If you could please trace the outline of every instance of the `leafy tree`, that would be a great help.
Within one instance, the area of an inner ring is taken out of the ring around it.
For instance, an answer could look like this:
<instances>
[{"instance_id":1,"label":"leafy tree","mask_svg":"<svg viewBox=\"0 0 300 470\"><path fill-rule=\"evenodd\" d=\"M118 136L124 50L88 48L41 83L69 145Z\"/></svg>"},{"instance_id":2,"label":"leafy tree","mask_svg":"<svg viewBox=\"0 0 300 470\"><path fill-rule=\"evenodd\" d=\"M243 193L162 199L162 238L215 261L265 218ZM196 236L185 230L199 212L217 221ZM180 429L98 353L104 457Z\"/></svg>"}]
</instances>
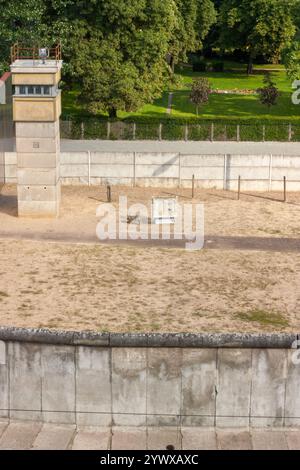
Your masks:
<instances>
[{"instance_id":1,"label":"leafy tree","mask_svg":"<svg viewBox=\"0 0 300 470\"><path fill-rule=\"evenodd\" d=\"M284 51L283 56L283 61L285 65L288 77L293 80L296 79L300 79L300 42L298 41L294 41L292 45Z\"/></svg>"},{"instance_id":2,"label":"leafy tree","mask_svg":"<svg viewBox=\"0 0 300 470\"><path fill-rule=\"evenodd\" d=\"M270 73L266 73L263 81L265 85L264 87L258 89L257 91L259 95L260 102L265 105L269 108L277 104L277 100L279 96L280 93L279 93L278 89L272 79Z\"/></svg>"},{"instance_id":3,"label":"leafy tree","mask_svg":"<svg viewBox=\"0 0 300 470\"><path fill-rule=\"evenodd\" d=\"M252 73L252 65L254 60L258 54L262 54L266 60L277 63L280 58L282 50L290 43L294 36L296 30L293 19L293 8L295 4L295 0L223 0L220 7L220 13L219 17L220 27L220 32L219 43L221 47L234 50L239 49L246 52L249 58L248 73Z\"/></svg>"},{"instance_id":4,"label":"leafy tree","mask_svg":"<svg viewBox=\"0 0 300 470\"><path fill-rule=\"evenodd\" d=\"M111 118L117 117L117 110L133 111L145 104L160 96L168 77L166 58L176 19L173 0L133 0L129 2L125 0L96 0L94 9L81 16L86 27L81 27L79 35L75 38L73 63L75 72L80 78L81 88L81 98L92 112L107 111ZM75 46L79 43L80 47Z\"/></svg>"},{"instance_id":5,"label":"leafy tree","mask_svg":"<svg viewBox=\"0 0 300 470\"><path fill-rule=\"evenodd\" d=\"M177 9L175 26L169 48L170 66L173 73L174 71L174 66L179 60L183 61L187 61L187 53L196 51L202 48L203 42L211 27L216 21L216 11L212 0L175 0Z\"/></svg>"},{"instance_id":6,"label":"leafy tree","mask_svg":"<svg viewBox=\"0 0 300 470\"><path fill-rule=\"evenodd\" d=\"M296 0L293 10L294 16L294 21L297 29L295 37L291 44L284 50L283 55L283 62L285 65L289 78L294 79L300 79L300 0Z\"/></svg>"},{"instance_id":7,"label":"leafy tree","mask_svg":"<svg viewBox=\"0 0 300 470\"><path fill-rule=\"evenodd\" d=\"M31 47L34 43L38 43L41 38L46 35L47 30L45 13L46 9L44 0L24 0L21 2L16 2L4 0L0 0L0 68L2 71L8 67L10 60L10 48L13 43L19 41Z\"/></svg>"},{"instance_id":8,"label":"leafy tree","mask_svg":"<svg viewBox=\"0 0 300 470\"><path fill-rule=\"evenodd\" d=\"M192 89L190 95L190 100L196 107L196 112L198 116L199 106L200 106L208 102L209 98L209 96L212 92L210 83L207 78L201 77L200 78L194 79L192 85Z\"/></svg>"}]
</instances>

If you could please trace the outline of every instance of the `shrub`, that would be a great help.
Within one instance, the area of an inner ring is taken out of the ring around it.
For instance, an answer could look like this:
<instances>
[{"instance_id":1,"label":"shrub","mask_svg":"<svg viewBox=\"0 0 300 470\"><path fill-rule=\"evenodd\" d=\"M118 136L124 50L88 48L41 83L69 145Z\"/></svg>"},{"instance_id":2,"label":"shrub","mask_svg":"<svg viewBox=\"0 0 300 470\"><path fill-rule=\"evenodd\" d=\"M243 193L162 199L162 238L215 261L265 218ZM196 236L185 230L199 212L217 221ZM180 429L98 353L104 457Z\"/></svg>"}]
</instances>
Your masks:
<instances>
[{"instance_id":1,"label":"shrub","mask_svg":"<svg viewBox=\"0 0 300 470\"><path fill-rule=\"evenodd\" d=\"M185 126L172 121L166 121L162 123L162 140L184 140L185 136Z\"/></svg>"},{"instance_id":2,"label":"shrub","mask_svg":"<svg viewBox=\"0 0 300 470\"><path fill-rule=\"evenodd\" d=\"M209 99L209 96L212 92L210 83L207 78L202 77L193 80L191 93L190 94L190 100L196 107L196 111L198 116L198 110L200 105L207 103Z\"/></svg>"},{"instance_id":3,"label":"shrub","mask_svg":"<svg viewBox=\"0 0 300 470\"><path fill-rule=\"evenodd\" d=\"M240 127L240 140L243 141L262 141L263 139L263 131L262 124L241 124Z\"/></svg>"},{"instance_id":4,"label":"shrub","mask_svg":"<svg viewBox=\"0 0 300 470\"><path fill-rule=\"evenodd\" d=\"M189 125L188 128L188 140L193 141L203 141L210 140L211 132L211 124L207 123L203 123L205 124L197 124Z\"/></svg>"},{"instance_id":5,"label":"shrub","mask_svg":"<svg viewBox=\"0 0 300 470\"><path fill-rule=\"evenodd\" d=\"M103 121L100 121L88 120L84 122L84 138L87 139L106 139L107 137L107 122Z\"/></svg>"},{"instance_id":6,"label":"shrub","mask_svg":"<svg viewBox=\"0 0 300 470\"><path fill-rule=\"evenodd\" d=\"M265 140L268 141L288 141L288 136L289 132L288 125L277 124L274 124L270 125L266 125L265 128Z\"/></svg>"},{"instance_id":7,"label":"shrub","mask_svg":"<svg viewBox=\"0 0 300 470\"><path fill-rule=\"evenodd\" d=\"M206 72L207 68L207 64L203 61L198 61L193 64L193 71L196 72Z\"/></svg>"},{"instance_id":8,"label":"shrub","mask_svg":"<svg viewBox=\"0 0 300 470\"><path fill-rule=\"evenodd\" d=\"M136 140L158 140L159 136L159 123L157 122L153 123L149 123L137 122L136 125Z\"/></svg>"},{"instance_id":9,"label":"shrub","mask_svg":"<svg viewBox=\"0 0 300 470\"><path fill-rule=\"evenodd\" d=\"M260 102L265 105L269 108L277 104L277 100L280 94L278 89L273 81L269 72L268 71L265 75L263 82L264 82L265 86L257 90L259 97Z\"/></svg>"},{"instance_id":10,"label":"shrub","mask_svg":"<svg viewBox=\"0 0 300 470\"><path fill-rule=\"evenodd\" d=\"M216 62L212 63L212 70L215 72L223 72L224 70L224 63L222 62Z\"/></svg>"},{"instance_id":11,"label":"shrub","mask_svg":"<svg viewBox=\"0 0 300 470\"><path fill-rule=\"evenodd\" d=\"M300 140L300 125L294 125L293 123L292 128L292 141L297 142L299 142Z\"/></svg>"}]
</instances>

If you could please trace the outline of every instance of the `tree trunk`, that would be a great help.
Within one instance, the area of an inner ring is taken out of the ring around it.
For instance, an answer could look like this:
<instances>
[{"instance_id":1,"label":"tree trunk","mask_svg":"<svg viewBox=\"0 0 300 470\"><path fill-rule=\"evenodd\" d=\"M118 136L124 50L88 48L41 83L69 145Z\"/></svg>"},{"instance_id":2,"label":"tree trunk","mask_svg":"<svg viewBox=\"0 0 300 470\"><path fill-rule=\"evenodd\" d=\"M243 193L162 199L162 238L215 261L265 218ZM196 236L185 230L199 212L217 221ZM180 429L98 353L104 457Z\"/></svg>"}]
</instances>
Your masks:
<instances>
[{"instance_id":1,"label":"tree trunk","mask_svg":"<svg viewBox=\"0 0 300 470\"><path fill-rule=\"evenodd\" d=\"M173 55L170 55L170 68L173 75L175 71L175 60Z\"/></svg>"},{"instance_id":2,"label":"tree trunk","mask_svg":"<svg viewBox=\"0 0 300 470\"><path fill-rule=\"evenodd\" d=\"M250 55L247 69L247 73L248 75L253 74L253 59L252 55Z\"/></svg>"},{"instance_id":3,"label":"tree trunk","mask_svg":"<svg viewBox=\"0 0 300 470\"><path fill-rule=\"evenodd\" d=\"M113 119L117 118L117 109L115 108L111 108L108 110L109 116L109 118Z\"/></svg>"}]
</instances>

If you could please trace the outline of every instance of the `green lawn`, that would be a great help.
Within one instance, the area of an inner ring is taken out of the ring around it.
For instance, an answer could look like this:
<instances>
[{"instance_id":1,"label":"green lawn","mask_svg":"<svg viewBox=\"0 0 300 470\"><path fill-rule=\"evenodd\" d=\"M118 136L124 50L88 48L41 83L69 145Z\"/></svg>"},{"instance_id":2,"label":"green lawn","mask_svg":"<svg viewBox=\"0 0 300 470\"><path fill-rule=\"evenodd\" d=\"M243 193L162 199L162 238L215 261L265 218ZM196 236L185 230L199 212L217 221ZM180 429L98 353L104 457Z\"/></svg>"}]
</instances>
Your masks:
<instances>
[{"instance_id":1,"label":"green lawn","mask_svg":"<svg viewBox=\"0 0 300 470\"><path fill-rule=\"evenodd\" d=\"M246 74L246 65L227 61L224 72L193 72L191 67L185 66L178 68L176 72L181 82L179 88L166 90L161 97L152 104L147 104L137 112L133 113L119 112L118 117L122 119L127 118L156 118L161 119L170 117L166 112L169 92L174 92L171 117L175 119L180 118L184 119L197 118L195 108L189 101L189 94L193 78L204 76L208 78L211 83L213 89L231 90L236 89L244 89L255 90L263 85L264 72L257 70L251 77ZM204 105L200 111L199 118L205 119L222 120L253 120L300 121L300 106L293 105L291 99L292 91L291 82L288 78L283 67L279 65L272 66L258 65L254 69L263 69L268 68L271 72L272 77L279 89L281 94L277 105L269 109L265 106L261 105L256 95L241 95L211 94L208 104ZM78 88L71 91L63 93L63 113L65 117L72 116L83 119L89 115L82 106L77 103L76 99L79 93ZM106 117L104 113L98 117ZM273 68L282 69L278 71Z\"/></svg>"}]
</instances>

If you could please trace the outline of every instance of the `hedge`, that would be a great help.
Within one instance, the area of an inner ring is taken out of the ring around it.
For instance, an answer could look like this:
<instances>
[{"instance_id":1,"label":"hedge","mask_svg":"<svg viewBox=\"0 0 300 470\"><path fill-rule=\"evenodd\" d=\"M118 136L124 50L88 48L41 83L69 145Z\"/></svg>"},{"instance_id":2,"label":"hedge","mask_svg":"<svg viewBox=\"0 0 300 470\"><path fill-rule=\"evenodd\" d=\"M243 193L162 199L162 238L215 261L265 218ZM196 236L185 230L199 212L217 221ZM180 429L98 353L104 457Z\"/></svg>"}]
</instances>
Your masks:
<instances>
[{"instance_id":1,"label":"hedge","mask_svg":"<svg viewBox=\"0 0 300 470\"><path fill-rule=\"evenodd\" d=\"M143 120L135 122L131 120L116 121L110 122L102 120L93 120L89 119L83 123L76 121L61 121L61 134L62 138L76 139L83 139L137 140L178 140L203 141L212 139L215 141L235 141L239 139L241 141L289 141L300 142L300 124L293 124L278 122L260 122L256 121L250 122L196 120L177 120L173 119L157 120Z\"/></svg>"}]
</instances>

